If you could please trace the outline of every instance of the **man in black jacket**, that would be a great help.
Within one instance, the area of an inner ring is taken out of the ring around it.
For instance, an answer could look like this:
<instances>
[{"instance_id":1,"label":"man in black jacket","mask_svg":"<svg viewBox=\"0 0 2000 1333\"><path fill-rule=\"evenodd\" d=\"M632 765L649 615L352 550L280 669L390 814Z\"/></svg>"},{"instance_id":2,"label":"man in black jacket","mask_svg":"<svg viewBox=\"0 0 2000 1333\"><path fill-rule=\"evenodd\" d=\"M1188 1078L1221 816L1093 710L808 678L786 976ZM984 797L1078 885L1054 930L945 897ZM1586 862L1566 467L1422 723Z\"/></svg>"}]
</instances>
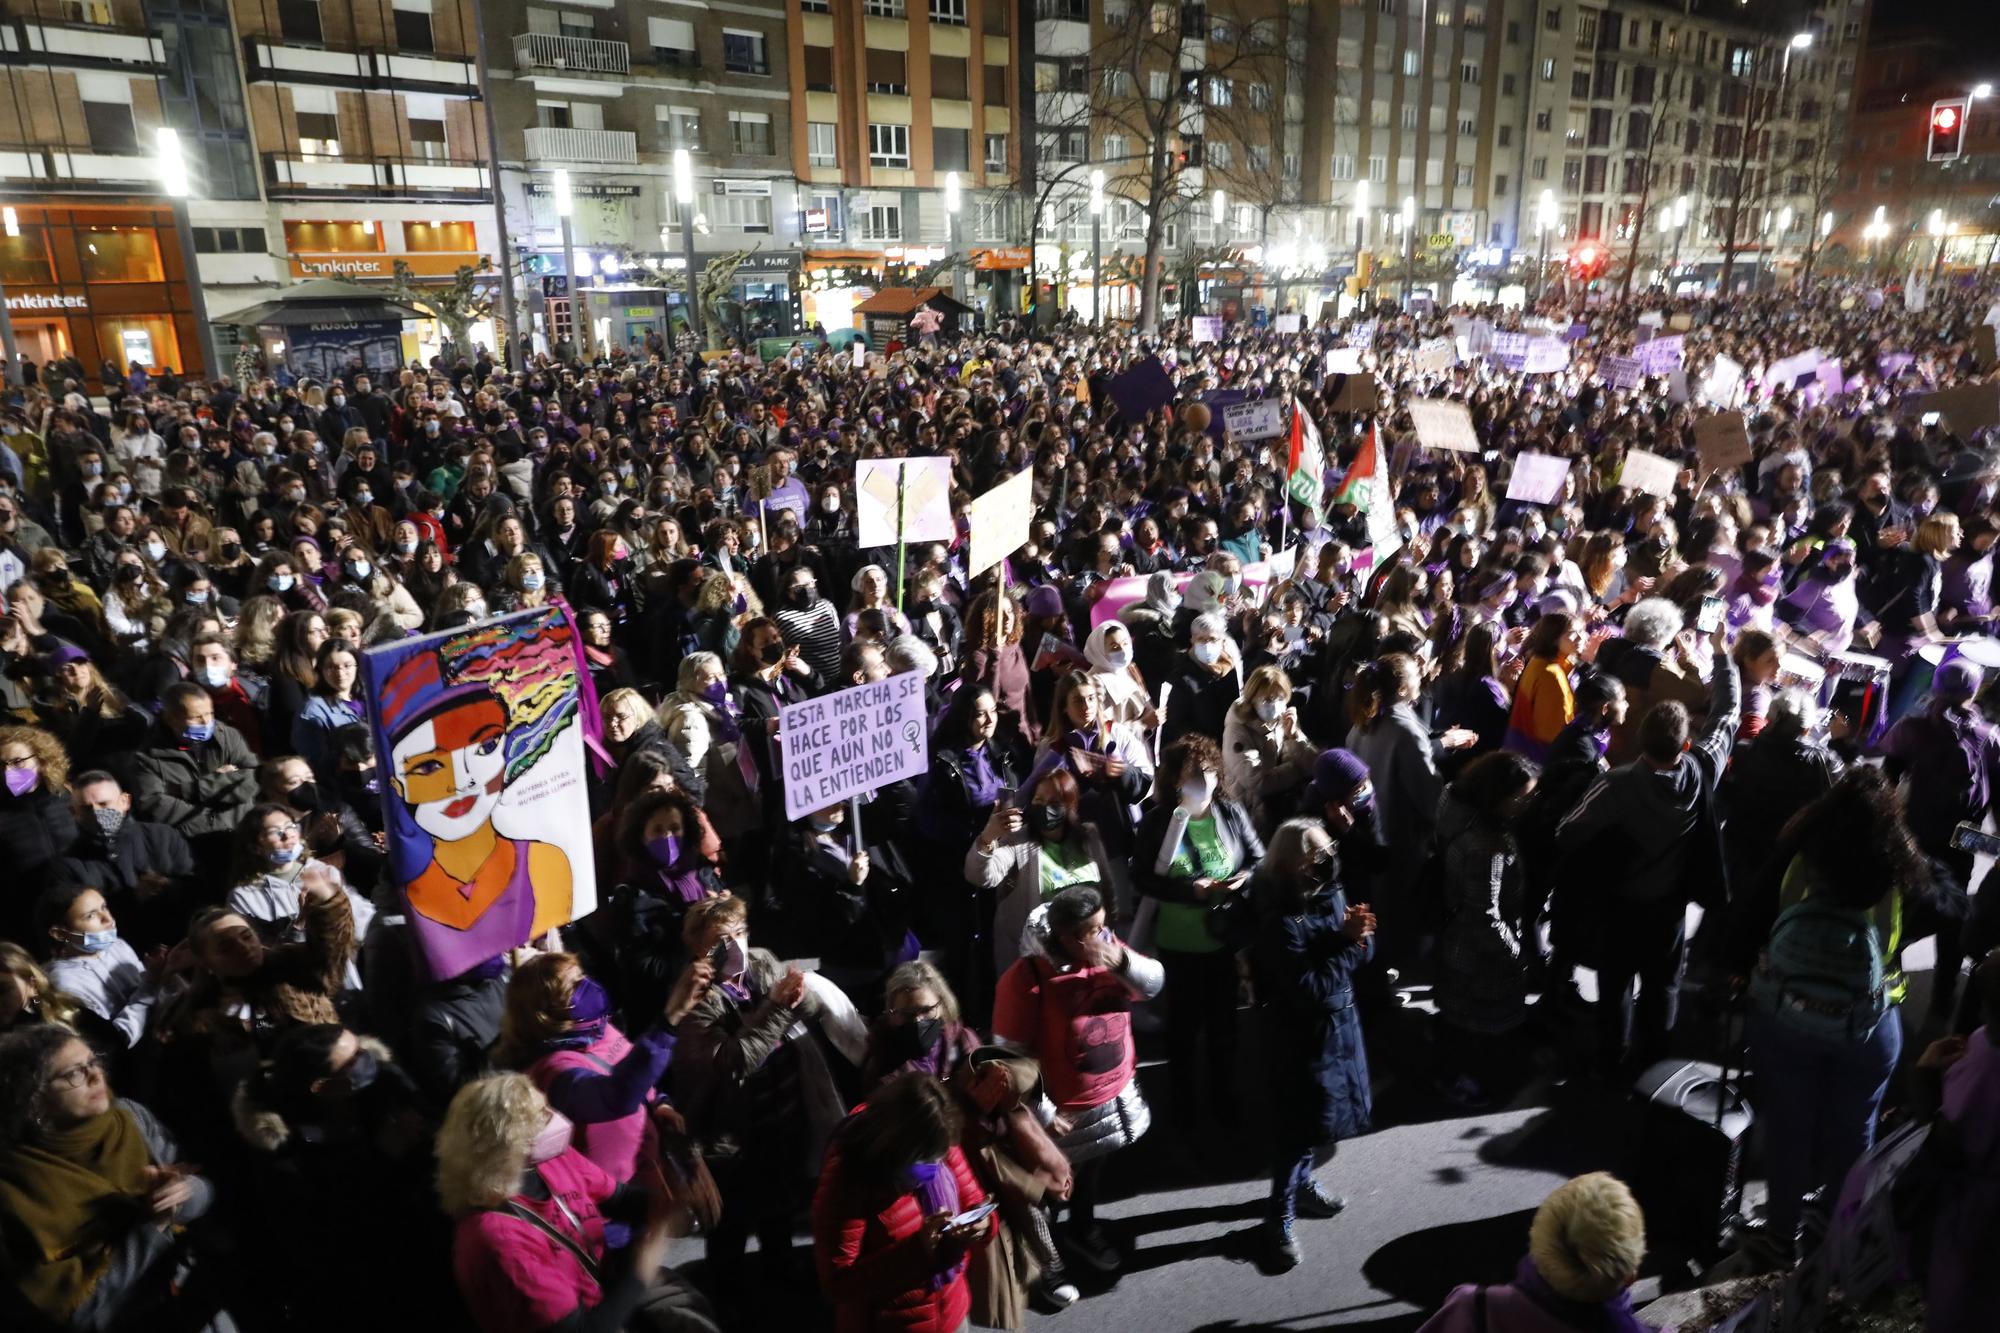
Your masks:
<instances>
[{"instance_id":1,"label":"man in black jacket","mask_svg":"<svg viewBox=\"0 0 2000 1333\"><path fill-rule=\"evenodd\" d=\"M194 860L186 839L173 827L132 817L133 799L113 773L91 769L71 781L78 837L52 868L52 884L89 884L104 893L120 925L121 935L139 951L179 940L195 902Z\"/></svg>"},{"instance_id":2,"label":"man in black jacket","mask_svg":"<svg viewBox=\"0 0 2000 1333\"><path fill-rule=\"evenodd\" d=\"M162 714L147 747L131 757L135 805L141 817L171 825L187 839L205 876L222 876L228 869L231 840L238 823L256 801L256 758L238 731L215 718L214 704L201 686L185 680L162 693Z\"/></svg>"}]
</instances>

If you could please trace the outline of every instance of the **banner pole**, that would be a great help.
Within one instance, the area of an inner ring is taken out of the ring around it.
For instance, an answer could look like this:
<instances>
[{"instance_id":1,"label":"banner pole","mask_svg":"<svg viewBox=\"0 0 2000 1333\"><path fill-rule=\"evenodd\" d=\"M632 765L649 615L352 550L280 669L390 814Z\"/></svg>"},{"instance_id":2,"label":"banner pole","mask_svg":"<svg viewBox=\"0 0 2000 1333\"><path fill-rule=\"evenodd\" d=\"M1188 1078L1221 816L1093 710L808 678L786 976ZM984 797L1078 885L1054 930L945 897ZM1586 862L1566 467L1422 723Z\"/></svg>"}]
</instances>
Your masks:
<instances>
[{"instance_id":1,"label":"banner pole","mask_svg":"<svg viewBox=\"0 0 2000 1333\"><path fill-rule=\"evenodd\" d=\"M906 531L907 519L906 506L907 462L898 465L897 474L897 560L896 583L896 609L906 615L905 586L907 564L906 551Z\"/></svg>"}]
</instances>

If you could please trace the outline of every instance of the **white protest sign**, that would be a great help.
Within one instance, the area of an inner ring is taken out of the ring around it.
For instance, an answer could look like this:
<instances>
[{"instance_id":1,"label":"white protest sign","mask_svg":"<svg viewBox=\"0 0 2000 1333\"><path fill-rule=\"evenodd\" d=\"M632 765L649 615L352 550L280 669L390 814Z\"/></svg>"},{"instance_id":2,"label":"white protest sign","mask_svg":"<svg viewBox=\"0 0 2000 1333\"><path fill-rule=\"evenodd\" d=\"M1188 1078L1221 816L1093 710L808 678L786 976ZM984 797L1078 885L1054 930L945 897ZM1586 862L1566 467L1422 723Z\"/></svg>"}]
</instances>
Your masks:
<instances>
[{"instance_id":1,"label":"white protest sign","mask_svg":"<svg viewBox=\"0 0 2000 1333\"><path fill-rule=\"evenodd\" d=\"M1196 344L1217 342L1221 339L1223 322L1221 316L1195 316L1191 320L1192 339Z\"/></svg>"},{"instance_id":2,"label":"white protest sign","mask_svg":"<svg viewBox=\"0 0 2000 1333\"><path fill-rule=\"evenodd\" d=\"M1730 407L1734 405L1744 379L1744 366L1726 355L1718 354L1715 358L1707 377L1703 381L1700 395L1703 400L1720 407Z\"/></svg>"},{"instance_id":3,"label":"white protest sign","mask_svg":"<svg viewBox=\"0 0 2000 1333\"><path fill-rule=\"evenodd\" d=\"M1490 357L1510 369L1520 370L1525 364L1531 338L1525 333L1495 331L1490 336L1487 353Z\"/></svg>"},{"instance_id":4,"label":"white protest sign","mask_svg":"<svg viewBox=\"0 0 2000 1333\"><path fill-rule=\"evenodd\" d=\"M1562 457L1524 451L1516 457L1505 498L1537 504L1555 503L1570 472L1570 461Z\"/></svg>"},{"instance_id":5,"label":"white protest sign","mask_svg":"<svg viewBox=\"0 0 2000 1333\"><path fill-rule=\"evenodd\" d=\"M1559 373L1568 368L1570 351L1569 345L1560 338L1538 337L1530 341L1526 349L1522 370L1524 374Z\"/></svg>"},{"instance_id":6,"label":"white protest sign","mask_svg":"<svg viewBox=\"0 0 2000 1333\"><path fill-rule=\"evenodd\" d=\"M1325 355L1326 373L1330 375L1344 375L1359 374L1362 370L1360 349L1350 347L1329 349Z\"/></svg>"},{"instance_id":7,"label":"white protest sign","mask_svg":"<svg viewBox=\"0 0 2000 1333\"><path fill-rule=\"evenodd\" d=\"M950 506L951 460L942 456L905 459L863 459L857 463L856 480L857 541L861 547L888 546L899 542L951 542L956 534ZM901 478L901 519L899 523L899 473Z\"/></svg>"},{"instance_id":8,"label":"white protest sign","mask_svg":"<svg viewBox=\"0 0 2000 1333\"><path fill-rule=\"evenodd\" d=\"M862 371L866 369L867 348L864 343L857 339L852 345L852 366L855 371Z\"/></svg>"},{"instance_id":9,"label":"white protest sign","mask_svg":"<svg viewBox=\"0 0 2000 1333\"><path fill-rule=\"evenodd\" d=\"M1303 316L1298 313L1285 313L1276 316L1274 322L1274 331L1279 334L1296 334L1302 330Z\"/></svg>"},{"instance_id":10,"label":"white protest sign","mask_svg":"<svg viewBox=\"0 0 2000 1333\"><path fill-rule=\"evenodd\" d=\"M1022 471L968 503L967 514L969 527L967 575L974 578L1027 543L1033 507L1032 473Z\"/></svg>"},{"instance_id":11,"label":"white protest sign","mask_svg":"<svg viewBox=\"0 0 2000 1333\"><path fill-rule=\"evenodd\" d=\"M1817 375L1822 355L1819 349L1815 348L1780 360L1771 366L1766 379L1767 387L1782 389L1791 389L1801 377Z\"/></svg>"},{"instance_id":12,"label":"white protest sign","mask_svg":"<svg viewBox=\"0 0 2000 1333\"><path fill-rule=\"evenodd\" d=\"M782 708L780 734L786 818L796 820L927 771L928 753L923 676L913 671L874 681Z\"/></svg>"},{"instance_id":13,"label":"white protest sign","mask_svg":"<svg viewBox=\"0 0 2000 1333\"><path fill-rule=\"evenodd\" d=\"M1454 342L1448 339L1433 339L1420 344L1413 356L1413 368L1419 374L1438 374L1450 369L1457 363L1457 354Z\"/></svg>"},{"instance_id":14,"label":"white protest sign","mask_svg":"<svg viewBox=\"0 0 2000 1333\"><path fill-rule=\"evenodd\" d=\"M1663 375L1681 367L1684 360L1684 335L1675 334L1658 337L1639 344L1635 349L1635 357L1647 375Z\"/></svg>"},{"instance_id":15,"label":"white protest sign","mask_svg":"<svg viewBox=\"0 0 2000 1333\"><path fill-rule=\"evenodd\" d=\"M1348 345L1357 348L1367 348L1372 346L1376 336L1378 324L1377 320L1368 320L1355 324L1348 337Z\"/></svg>"},{"instance_id":16,"label":"white protest sign","mask_svg":"<svg viewBox=\"0 0 2000 1333\"><path fill-rule=\"evenodd\" d=\"M1619 355L1607 355L1599 362L1599 371L1604 381L1612 387L1626 390L1638 388L1644 379L1645 371L1638 358Z\"/></svg>"},{"instance_id":17,"label":"white protest sign","mask_svg":"<svg viewBox=\"0 0 2000 1333\"><path fill-rule=\"evenodd\" d=\"M1413 400L1407 404L1419 441L1427 448L1479 453L1480 446L1467 405L1447 400Z\"/></svg>"},{"instance_id":18,"label":"white protest sign","mask_svg":"<svg viewBox=\"0 0 2000 1333\"><path fill-rule=\"evenodd\" d=\"M1665 322L1665 314L1656 310L1643 312L1637 317L1637 324L1641 327L1655 329L1663 327Z\"/></svg>"},{"instance_id":19,"label":"white protest sign","mask_svg":"<svg viewBox=\"0 0 2000 1333\"><path fill-rule=\"evenodd\" d=\"M1287 425L1283 402L1277 399L1259 399L1228 404L1222 410L1224 426L1231 437L1244 441L1253 441L1277 437L1285 431Z\"/></svg>"},{"instance_id":20,"label":"white protest sign","mask_svg":"<svg viewBox=\"0 0 2000 1333\"><path fill-rule=\"evenodd\" d=\"M1619 478L1620 484L1630 489L1641 491L1665 498L1673 497L1677 477L1680 470L1678 463L1643 450L1634 449L1627 454Z\"/></svg>"}]
</instances>

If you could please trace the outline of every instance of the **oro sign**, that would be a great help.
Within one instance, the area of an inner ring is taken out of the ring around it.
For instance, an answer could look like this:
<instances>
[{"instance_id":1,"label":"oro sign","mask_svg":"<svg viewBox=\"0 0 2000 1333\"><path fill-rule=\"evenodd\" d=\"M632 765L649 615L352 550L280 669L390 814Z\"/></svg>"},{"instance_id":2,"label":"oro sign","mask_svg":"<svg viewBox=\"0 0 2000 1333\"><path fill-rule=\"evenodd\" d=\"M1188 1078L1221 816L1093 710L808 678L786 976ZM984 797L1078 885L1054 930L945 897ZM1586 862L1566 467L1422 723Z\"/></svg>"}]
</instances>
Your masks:
<instances>
[{"instance_id":1,"label":"oro sign","mask_svg":"<svg viewBox=\"0 0 2000 1333\"><path fill-rule=\"evenodd\" d=\"M908 672L784 707L781 716L780 739L786 818L793 821L928 771L928 753L923 676Z\"/></svg>"}]
</instances>

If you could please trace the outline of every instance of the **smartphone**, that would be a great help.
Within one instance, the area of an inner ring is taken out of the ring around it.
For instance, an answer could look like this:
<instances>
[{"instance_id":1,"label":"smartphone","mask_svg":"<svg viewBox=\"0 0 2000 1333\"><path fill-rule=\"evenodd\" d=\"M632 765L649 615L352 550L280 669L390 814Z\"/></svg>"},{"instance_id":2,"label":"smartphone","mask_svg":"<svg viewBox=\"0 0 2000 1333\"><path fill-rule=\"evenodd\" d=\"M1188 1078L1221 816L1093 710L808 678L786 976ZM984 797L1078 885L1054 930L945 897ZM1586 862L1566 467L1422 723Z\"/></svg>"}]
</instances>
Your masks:
<instances>
[{"instance_id":1,"label":"smartphone","mask_svg":"<svg viewBox=\"0 0 2000 1333\"><path fill-rule=\"evenodd\" d=\"M997 808L1010 808L1014 806L1017 793L1014 786L1001 786L996 802Z\"/></svg>"},{"instance_id":2,"label":"smartphone","mask_svg":"<svg viewBox=\"0 0 2000 1333\"><path fill-rule=\"evenodd\" d=\"M721 970L728 956L728 941L724 940L719 942L709 951L708 960L718 976L722 975Z\"/></svg>"},{"instance_id":3,"label":"smartphone","mask_svg":"<svg viewBox=\"0 0 2000 1333\"><path fill-rule=\"evenodd\" d=\"M982 1222L998 1208L997 1202L990 1199L980 1205L951 1217L948 1222L948 1227L954 1229L966 1228Z\"/></svg>"},{"instance_id":4,"label":"smartphone","mask_svg":"<svg viewBox=\"0 0 2000 1333\"><path fill-rule=\"evenodd\" d=\"M1920 419L1922 426L1928 428L1937 425L1940 419L1940 413L1934 411L1922 414Z\"/></svg>"},{"instance_id":5,"label":"smartphone","mask_svg":"<svg viewBox=\"0 0 2000 1333\"><path fill-rule=\"evenodd\" d=\"M1961 822L1954 828L1950 841L1953 848L1991 856L2000 856L2000 836L1986 832L1970 822Z\"/></svg>"},{"instance_id":6,"label":"smartphone","mask_svg":"<svg viewBox=\"0 0 2000 1333\"><path fill-rule=\"evenodd\" d=\"M1726 607L1725 599L1715 596L1708 596L1703 598L1696 620L1696 627L1701 634L1710 634L1722 623Z\"/></svg>"}]
</instances>

